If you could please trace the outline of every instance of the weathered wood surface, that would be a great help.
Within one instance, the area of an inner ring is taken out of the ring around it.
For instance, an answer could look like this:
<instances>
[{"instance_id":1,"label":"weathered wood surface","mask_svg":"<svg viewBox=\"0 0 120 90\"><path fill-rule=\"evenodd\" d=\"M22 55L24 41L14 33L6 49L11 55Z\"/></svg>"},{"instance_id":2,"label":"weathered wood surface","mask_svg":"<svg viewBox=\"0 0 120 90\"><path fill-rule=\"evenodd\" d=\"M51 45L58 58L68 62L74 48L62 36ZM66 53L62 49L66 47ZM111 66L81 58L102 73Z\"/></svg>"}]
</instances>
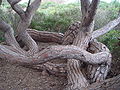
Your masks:
<instances>
[{"instance_id":1,"label":"weathered wood surface","mask_svg":"<svg viewBox=\"0 0 120 90\"><path fill-rule=\"evenodd\" d=\"M108 79L99 83L95 83L90 86L89 86L87 90L120 90L120 75L117 76L109 79Z\"/></svg>"}]
</instances>

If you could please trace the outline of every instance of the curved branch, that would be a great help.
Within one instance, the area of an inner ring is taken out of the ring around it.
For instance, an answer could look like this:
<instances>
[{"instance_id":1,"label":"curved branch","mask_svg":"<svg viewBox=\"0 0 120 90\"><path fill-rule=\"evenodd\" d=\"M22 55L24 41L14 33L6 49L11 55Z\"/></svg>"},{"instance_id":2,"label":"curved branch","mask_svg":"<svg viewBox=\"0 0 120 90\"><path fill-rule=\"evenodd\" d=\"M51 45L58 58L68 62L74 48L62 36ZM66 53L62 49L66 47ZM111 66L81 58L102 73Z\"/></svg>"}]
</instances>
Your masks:
<instances>
[{"instance_id":1,"label":"curved branch","mask_svg":"<svg viewBox=\"0 0 120 90\"><path fill-rule=\"evenodd\" d=\"M25 56L14 52L8 49L1 45L0 46L0 57L2 58L9 59L7 60L14 62L12 63L17 63L23 65L21 64L26 65L31 65L42 64L54 59L60 58L61 59L77 59L77 60L91 64L99 64L107 62L107 58L109 57L109 53L107 52L102 52L94 54L92 54L86 51L81 49L76 46L52 46L47 48L40 52L36 54L33 55L35 56Z\"/></svg>"},{"instance_id":2,"label":"curved branch","mask_svg":"<svg viewBox=\"0 0 120 90\"><path fill-rule=\"evenodd\" d=\"M108 24L101 28L93 32L92 37L92 39L94 39L102 35L103 35L111 30L120 23L120 17L118 17L118 18L114 20L109 22Z\"/></svg>"},{"instance_id":3,"label":"curved branch","mask_svg":"<svg viewBox=\"0 0 120 90\"><path fill-rule=\"evenodd\" d=\"M111 66L111 55L109 50L105 45L101 43L96 40L94 40L90 42L90 47L89 45L88 51L92 53L97 53L106 51L109 52L109 56L107 60L108 60L107 63L105 63L98 65L88 65L88 72L87 70L88 76L89 78L91 83L96 82L96 80L99 81L101 81L105 79L107 75L107 73L109 70ZM62 74L63 76L67 75L65 73L67 69L66 69L65 65L59 65L58 63L58 65L51 63L47 62L47 63L40 65L36 65L38 66L34 65L36 66L32 68L37 69L44 69L51 73L51 74L60 75ZM101 77L98 76L102 75L101 76ZM62 72L61 70L62 68Z\"/></svg>"},{"instance_id":4,"label":"curved branch","mask_svg":"<svg viewBox=\"0 0 120 90\"><path fill-rule=\"evenodd\" d=\"M21 39L29 48L29 52L27 53L33 54L37 52L38 51L38 47L36 43L30 36L26 31L26 30L31 22L32 17L33 15L30 17L26 16L25 13L25 12L18 4L21 0L7 0L11 6L12 8L21 18L17 28L17 33L19 38L21 38Z\"/></svg>"},{"instance_id":5,"label":"curved branch","mask_svg":"<svg viewBox=\"0 0 120 90\"><path fill-rule=\"evenodd\" d=\"M6 40L6 43L11 46L18 48L20 48L19 45L16 40L14 36L14 32L10 25L6 23L2 20L0 20L0 30L6 34L4 35Z\"/></svg>"},{"instance_id":6,"label":"curved branch","mask_svg":"<svg viewBox=\"0 0 120 90\"><path fill-rule=\"evenodd\" d=\"M28 53L32 55L33 54L37 52L38 52L38 47L36 43L31 37L28 33L27 31L26 31L29 26L31 22L31 20L36 10L38 9L41 2L41 0L36 0L28 6L25 12L25 16L23 17L21 17L21 19L18 25L17 30L18 38L23 41L24 44L29 48L29 52ZM9 1L11 0L7 0Z\"/></svg>"},{"instance_id":7,"label":"curved branch","mask_svg":"<svg viewBox=\"0 0 120 90\"><path fill-rule=\"evenodd\" d=\"M39 31L32 29L27 29L27 31L30 35L35 41L44 42L53 42L61 44L62 43L62 39L64 35L61 33L51 32L43 31Z\"/></svg>"},{"instance_id":8,"label":"curved branch","mask_svg":"<svg viewBox=\"0 0 120 90\"><path fill-rule=\"evenodd\" d=\"M24 11L17 3L18 3L22 0L7 0L11 6L14 11L22 18L26 17L25 16L25 12Z\"/></svg>"},{"instance_id":9,"label":"curved branch","mask_svg":"<svg viewBox=\"0 0 120 90\"><path fill-rule=\"evenodd\" d=\"M99 82L105 80L106 77L109 70L110 70L111 66L111 55L109 49L108 49L106 45L105 47L105 45L101 43L96 40L92 40L94 41L90 42L90 47L89 45L88 51L92 53L104 52L104 51L109 53L109 57L107 59L107 63L104 63L100 65L88 65L87 70L89 71L87 71L90 82L91 83L95 82Z\"/></svg>"},{"instance_id":10,"label":"curved branch","mask_svg":"<svg viewBox=\"0 0 120 90\"><path fill-rule=\"evenodd\" d=\"M40 61L34 60L33 64L34 63L35 64L39 63L41 64L49 61L53 59L59 58L64 59L75 59L91 64L98 64L106 62L108 60L104 60L108 57L109 53L107 52L102 52L94 54L92 54L84 50L83 50L76 46L71 45L69 46L61 46L57 45L59 46L52 46L47 48L34 56ZM100 57L97 57L98 56Z\"/></svg>"}]
</instances>

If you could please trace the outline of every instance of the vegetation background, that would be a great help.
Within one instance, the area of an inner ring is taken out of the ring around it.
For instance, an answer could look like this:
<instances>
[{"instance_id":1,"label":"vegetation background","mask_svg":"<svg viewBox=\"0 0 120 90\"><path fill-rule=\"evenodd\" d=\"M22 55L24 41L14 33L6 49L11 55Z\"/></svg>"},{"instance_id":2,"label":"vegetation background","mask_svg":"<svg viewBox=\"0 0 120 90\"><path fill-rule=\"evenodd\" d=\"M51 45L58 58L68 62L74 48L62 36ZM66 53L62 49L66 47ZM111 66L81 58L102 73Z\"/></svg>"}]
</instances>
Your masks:
<instances>
[{"instance_id":1,"label":"vegetation background","mask_svg":"<svg viewBox=\"0 0 120 90\"><path fill-rule=\"evenodd\" d=\"M55 32L64 33L67 29L69 25L77 21L79 21L81 20L80 3L73 3L65 4L59 3L61 4L54 2L43 2L33 18L30 26L28 27L30 28L42 31L46 31ZM110 21L118 17L118 15L120 11L120 2L116 1L118 0L114 0L110 3L107 3L102 1L100 2L99 7L97 11L97 14L95 20L95 30L100 28L106 24ZM107 45L109 49L113 52L117 51L118 55L120 52L120 47L118 44L119 42L118 37L120 37L120 25L117 25L119 26L113 29L115 30L113 30L99 38L97 39ZM5 1L4 0L0 8L0 17L3 19L12 26L15 31L17 26L17 25L19 21L19 17L17 15L11 8L9 4ZM4 33L0 32L0 42L4 41L3 34ZM23 3L22 6L24 9L27 5L27 3Z\"/></svg>"}]
</instances>

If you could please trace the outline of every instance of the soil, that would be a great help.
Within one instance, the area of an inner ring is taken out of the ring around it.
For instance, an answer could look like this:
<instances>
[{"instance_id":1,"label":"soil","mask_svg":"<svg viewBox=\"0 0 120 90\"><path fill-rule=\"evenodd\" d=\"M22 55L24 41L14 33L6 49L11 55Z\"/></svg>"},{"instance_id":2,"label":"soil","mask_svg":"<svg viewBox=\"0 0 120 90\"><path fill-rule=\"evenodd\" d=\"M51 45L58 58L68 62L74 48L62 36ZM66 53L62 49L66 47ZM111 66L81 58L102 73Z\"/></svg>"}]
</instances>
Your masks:
<instances>
[{"instance_id":1,"label":"soil","mask_svg":"<svg viewBox=\"0 0 120 90\"><path fill-rule=\"evenodd\" d=\"M0 59L0 90L63 90L63 89L65 86L67 82L65 81L67 81L66 77L50 75L43 71L34 70L32 69L23 67L15 64L11 64L9 63L5 60ZM113 54L113 59L115 55L116 60L113 60L112 64L112 68L109 73L108 78L115 76L119 74L120 74L120 58L119 54L116 58L116 55ZM48 44L41 43L39 46L43 46L39 48L42 49L48 46L49 45L54 45L50 43Z\"/></svg>"}]
</instances>

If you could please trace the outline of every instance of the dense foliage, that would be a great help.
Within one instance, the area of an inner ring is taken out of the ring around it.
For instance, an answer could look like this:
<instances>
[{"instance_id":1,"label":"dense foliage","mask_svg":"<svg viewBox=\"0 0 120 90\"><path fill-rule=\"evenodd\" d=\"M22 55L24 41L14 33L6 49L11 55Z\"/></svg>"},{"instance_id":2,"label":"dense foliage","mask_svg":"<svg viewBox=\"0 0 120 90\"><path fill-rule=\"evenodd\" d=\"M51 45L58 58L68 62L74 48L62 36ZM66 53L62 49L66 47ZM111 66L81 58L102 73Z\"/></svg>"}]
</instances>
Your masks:
<instances>
[{"instance_id":1,"label":"dense foliage","mask_svg":"<svg viewBox=\"0 0 120 90\"><path fill-rule=\"evenodd\" d=\"M33 19L29 28L31 28L39 30L47 31L60 32L64 33L67 29L70 24L81 19L80 6L80 4L79 3L63 4L59 4L51 2L47 2L49 3L42 3L41 7L39 9L36 13ZM101 2L99 6L98 12L95 19L96 19L95 24L95 29L97 29L103 26L109 22L110 21L114 19L118 16L118 13L120 9L120 3L116 1L116 2L107 3L105 2ZM15 30L19 20L19 17L15 14L7 3L8 2L4 2L1 7L2 9L0 11L0 17L6 21L7 23L11 24L11 25L14 29ZM110 49L110 50L114 50L116 48L120 48L119 46L116 47L118 41L117 37L119 37L120 35L120 27L118 27L114 30L110 32L105 35L102 36L99 40L106 44ZM3 35L0 31L0 41L2 41L4 40ZM24 7L27 6L27 3L25 3L21 5Z\"/></svg>"}]
</instances>

